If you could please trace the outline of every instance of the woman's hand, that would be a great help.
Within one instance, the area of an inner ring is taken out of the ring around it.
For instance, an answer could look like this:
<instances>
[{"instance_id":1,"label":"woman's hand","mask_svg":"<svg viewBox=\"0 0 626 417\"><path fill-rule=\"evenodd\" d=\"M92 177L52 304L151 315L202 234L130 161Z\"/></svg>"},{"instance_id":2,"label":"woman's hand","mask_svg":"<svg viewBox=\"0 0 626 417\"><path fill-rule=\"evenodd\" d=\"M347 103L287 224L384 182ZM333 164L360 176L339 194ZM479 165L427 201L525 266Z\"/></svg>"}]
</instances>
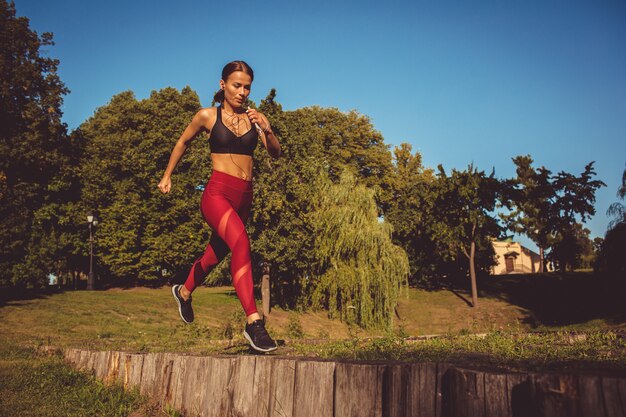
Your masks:
<instances>
[{"instance_id":1,"label":"woman's hand","mask_svg":"<svg viewBox=\"0 0 626 417\"><path fill-rule=\"evenodd\" d=\"M169 177L163 177L163 178L158 185L158 187L162 193L166 194L170 192L171 188L171 178Z\"/></svg>"},{"instance_id":2,"label":"woman's hand","mask_svg":"<svg viewBox=\"0 0 626 417\"><path fill-rule=\"evenodd\" d=\"M266 119L264 119L258 111L254 109L250 108L246 110L246 112L252 124L257 124L263 132L264 133L269 130L270 126Z\"/></svg>"}]
</instances>

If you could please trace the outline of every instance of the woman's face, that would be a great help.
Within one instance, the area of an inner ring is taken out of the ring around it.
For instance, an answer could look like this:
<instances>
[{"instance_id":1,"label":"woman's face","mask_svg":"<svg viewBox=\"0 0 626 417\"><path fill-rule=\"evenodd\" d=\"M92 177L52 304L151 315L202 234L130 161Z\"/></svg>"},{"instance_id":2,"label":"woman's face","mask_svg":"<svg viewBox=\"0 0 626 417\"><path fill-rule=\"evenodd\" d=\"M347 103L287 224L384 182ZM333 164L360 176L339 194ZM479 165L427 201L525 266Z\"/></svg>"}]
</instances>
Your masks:
<instances>
[{"instance_id":1,"label":"woman's face","mask_svg":"<svg viewBox=\"0 0 626 417\"><path fill-rule=\"evenodd\" d=\"M224 91L225 101L233 108L240 108L248 97L250 93L252 80L249 74L242 71L235 71L229 75L226 81L220 79L220 86Z\"/></svg>"}]
</instances>

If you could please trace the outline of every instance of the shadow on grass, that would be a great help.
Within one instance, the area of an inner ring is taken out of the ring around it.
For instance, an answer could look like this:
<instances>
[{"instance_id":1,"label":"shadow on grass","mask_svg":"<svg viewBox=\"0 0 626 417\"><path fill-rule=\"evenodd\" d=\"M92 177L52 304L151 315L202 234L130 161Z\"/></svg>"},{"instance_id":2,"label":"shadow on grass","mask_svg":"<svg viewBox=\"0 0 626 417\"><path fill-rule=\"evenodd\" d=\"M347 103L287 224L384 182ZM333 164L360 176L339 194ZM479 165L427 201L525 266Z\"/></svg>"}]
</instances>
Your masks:
<instances>
[{"instance_id":1,"label":"shadow on grass","mask_svg":"<svg viewBox=\"0 0 626 417\"><path fill-rule=\"evenodd\" d=\"M565 274L553 273L497 276L492 276L482 280L479 284L480 296L484 297L501 299L528 311L525 322L533 327L542 326L563 326L581 323L596 319L603 319L609 324L616 325L626 323L626 304L623 297L625 288L624 279L618 279L591 272L574 272Z\"/></svg>"},{"instance_id":2,"label":"shadow on grass","mask_svg":"<svg viewBox=\"0 0 626 417\"><path fill-rule=\"evenodd\" d=\"M28 289L18 288L4 287L0 289L0 308L5 306L10 303L15 306L20 306L24 304L19 302L37 299L46 299L52 295L64 292L64 290L56 288L36 289Z\"/></svg>"}]
</instances>

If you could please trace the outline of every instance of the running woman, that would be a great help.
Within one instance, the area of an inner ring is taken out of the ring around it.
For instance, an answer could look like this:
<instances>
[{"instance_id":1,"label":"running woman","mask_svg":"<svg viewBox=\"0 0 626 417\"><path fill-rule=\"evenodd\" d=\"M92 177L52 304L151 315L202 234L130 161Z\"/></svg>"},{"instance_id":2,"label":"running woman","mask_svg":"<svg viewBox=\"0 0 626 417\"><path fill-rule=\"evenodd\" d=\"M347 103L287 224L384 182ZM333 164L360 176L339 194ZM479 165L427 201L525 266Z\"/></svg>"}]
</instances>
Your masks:
<instances>
[{"instance_id":1,"label":"running woman","mask_svg":"<svg viewBox=\"0 0 626 417\"><path fill-rule=\"evenodd\" d=\"M223 68L220 89L213 99L221 105L199 110L181 135L173 149L165 172L158 186L162 193L169 193L172 185L171 175L185 151L187 146L200 132L205 131L209 134L209 142L213 171L202 195L200 207L202 215L212 230L212 235L203 255L194 262L184 285L173 285L172 290L182 320L187 323L193 322L192 293L205 279L207 275L228 253L232 251L231 272L233 285L247 317L244 336L255 350L263 352L276 350L276 343L271 339L257 310L254 298L249 238L245 226L252 201L252 189L253 153L260 137L264 146L271 157L278 158L281 153L280 144L266 117L254 109L246 109L244 105L250 93L254 75L252 68L243 61L232 61Z\"/></svg>"}]
</instances>

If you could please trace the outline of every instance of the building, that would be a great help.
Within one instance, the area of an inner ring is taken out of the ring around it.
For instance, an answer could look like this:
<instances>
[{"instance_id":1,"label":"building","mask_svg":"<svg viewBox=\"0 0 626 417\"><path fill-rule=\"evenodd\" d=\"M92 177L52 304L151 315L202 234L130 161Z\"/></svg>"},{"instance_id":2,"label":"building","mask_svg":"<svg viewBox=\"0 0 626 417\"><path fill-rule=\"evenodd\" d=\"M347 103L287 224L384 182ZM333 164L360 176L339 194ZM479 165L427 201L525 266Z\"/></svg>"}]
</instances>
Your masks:
<instances>
[{"instance_id":1,"label":"building","mask_svg":"<svg viewBox=\"0 0 626 417\"><path fill-rule=\"evenodd\" d=\"M523 273L534 273L539 272L540 262L540 255L517 242L513 242L511 238L503 241L494 241L492 242L497 264L491 268L491 275L497 275Z\"/></svg>"}]
</instances>

